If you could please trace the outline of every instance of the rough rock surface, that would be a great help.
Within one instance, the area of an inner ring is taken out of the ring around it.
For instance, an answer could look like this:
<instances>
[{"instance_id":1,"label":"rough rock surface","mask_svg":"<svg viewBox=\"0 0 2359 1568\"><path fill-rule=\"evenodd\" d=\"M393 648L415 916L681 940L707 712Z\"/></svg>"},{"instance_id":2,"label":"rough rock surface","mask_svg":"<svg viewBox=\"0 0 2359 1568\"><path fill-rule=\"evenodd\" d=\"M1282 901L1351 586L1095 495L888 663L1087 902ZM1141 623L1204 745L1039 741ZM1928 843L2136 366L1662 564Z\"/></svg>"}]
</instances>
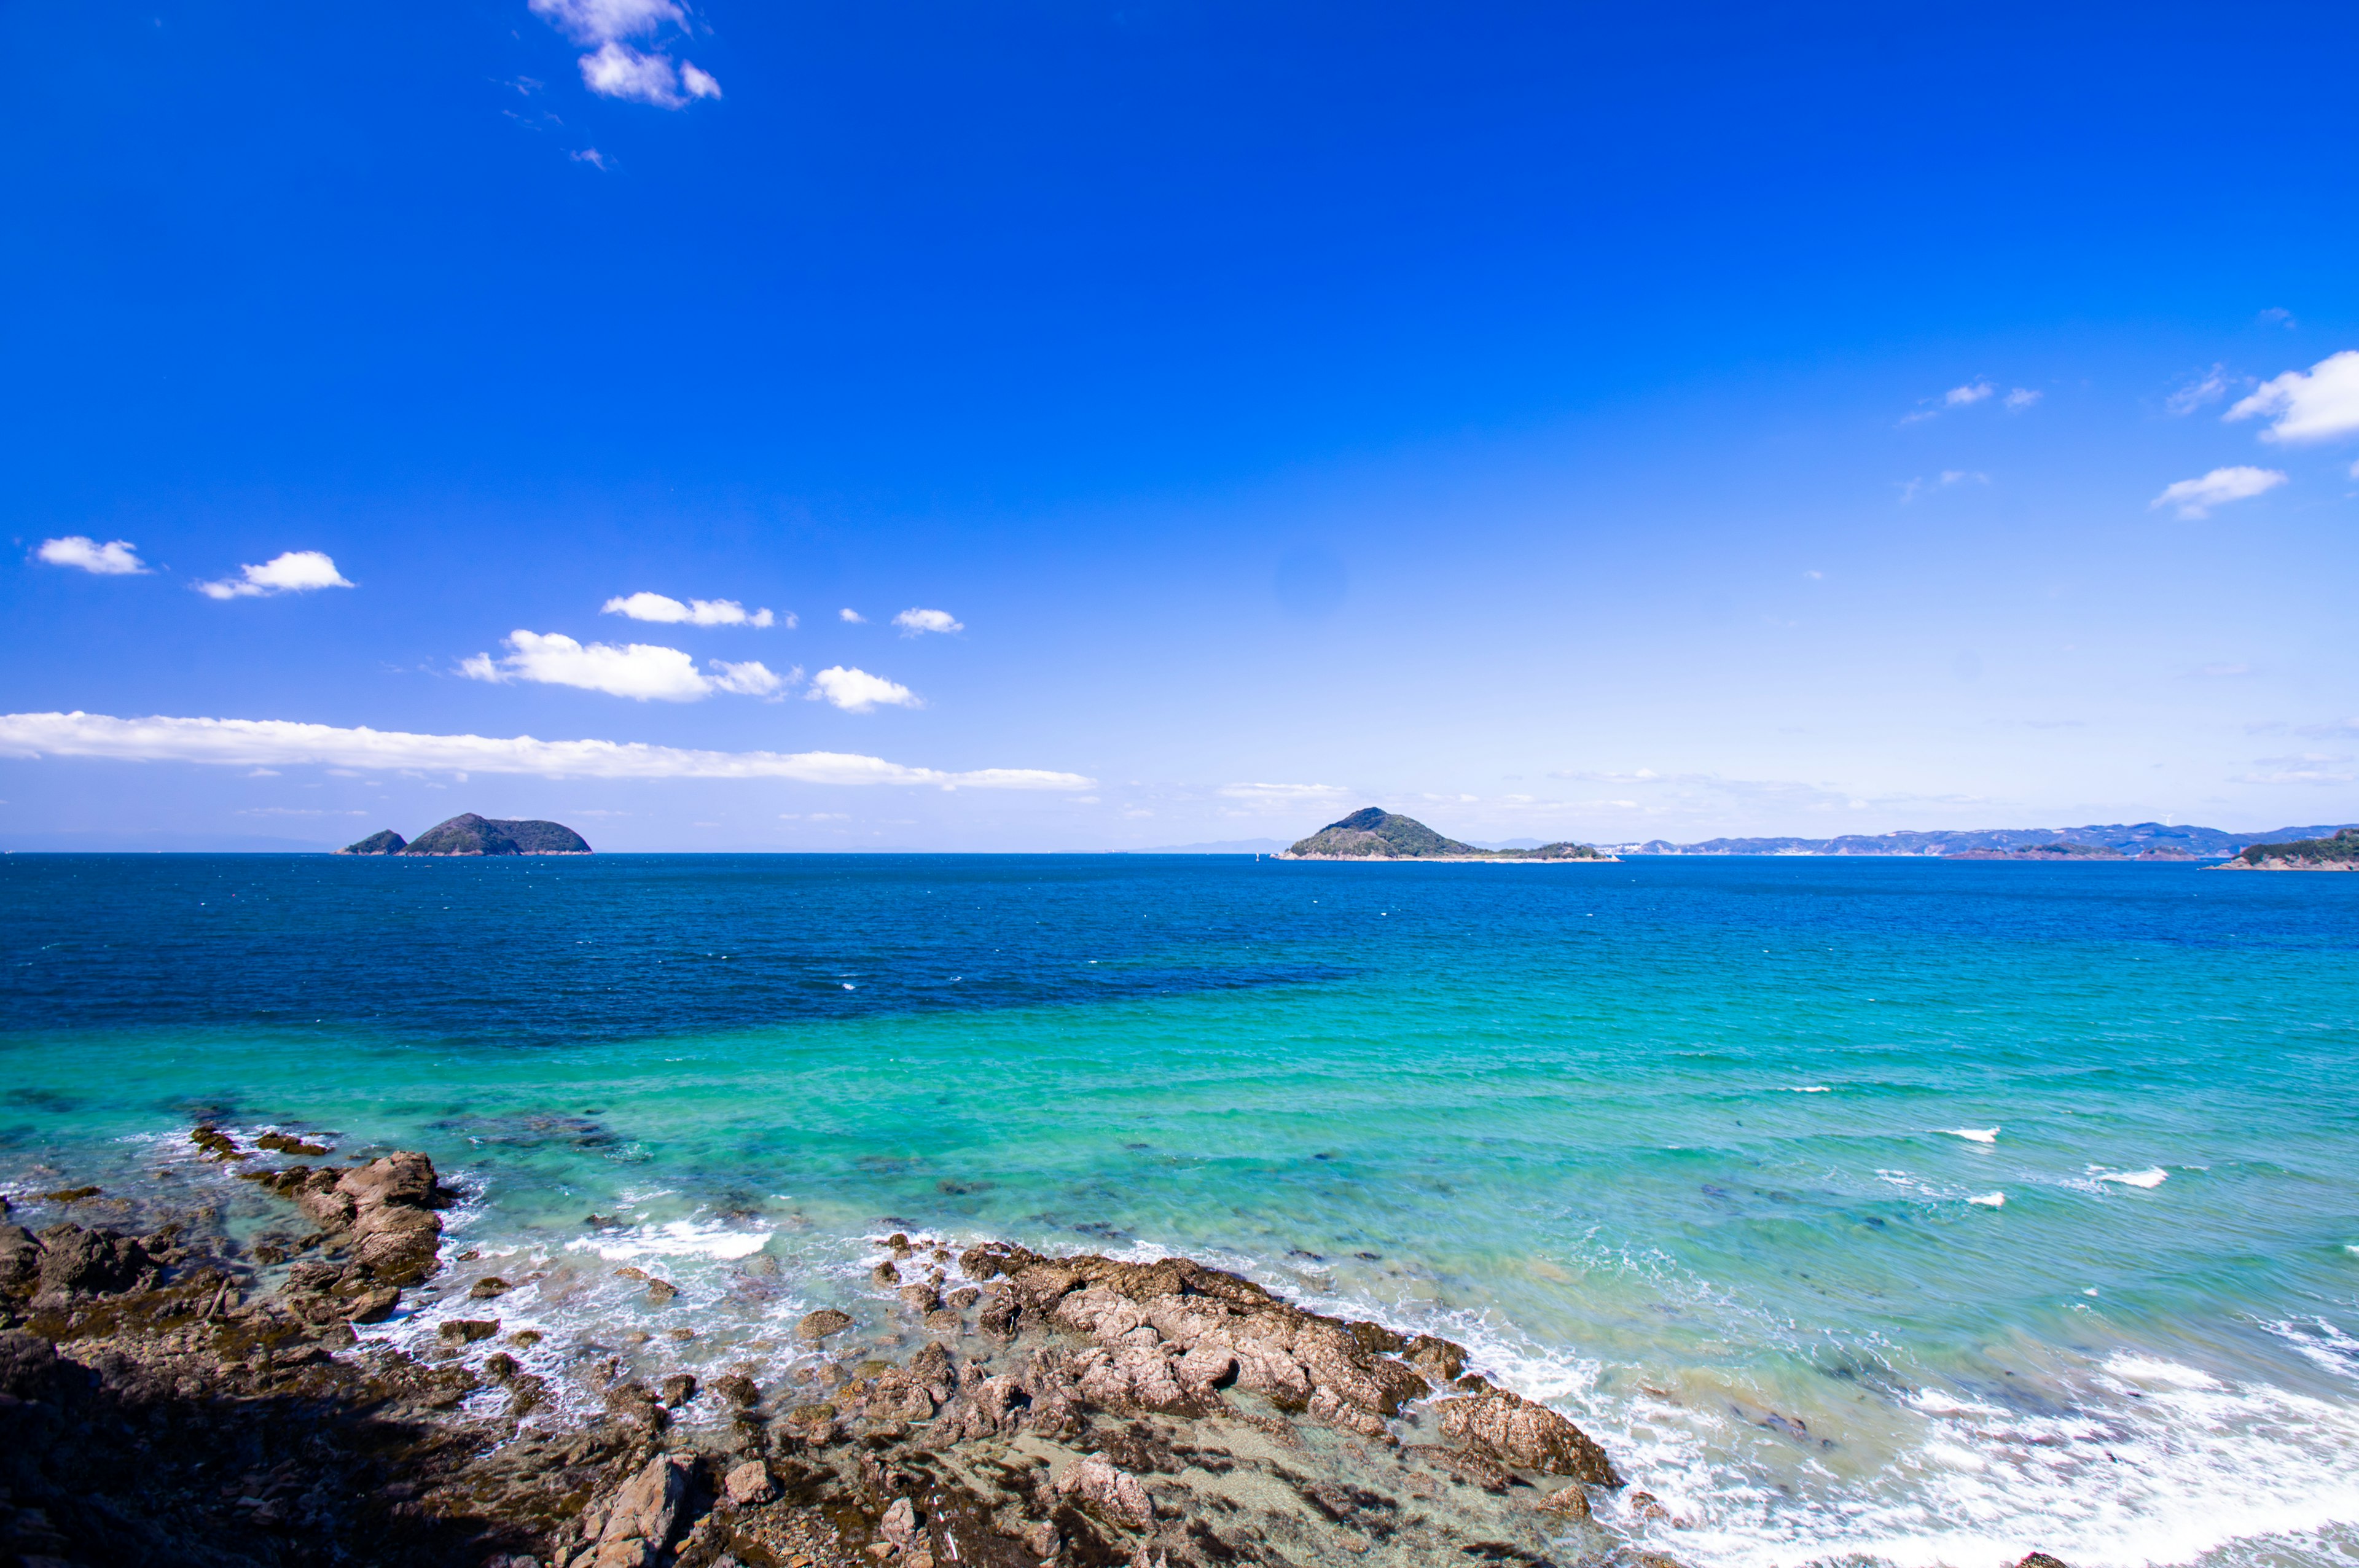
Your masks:
<instances>
[{"instance_id":1,"label":"rough rock surface","mask_svg":"<svg viewBox=\"0 0 2359 1568\"><path fill-rule=\"evenodd\" d=\"M929 1312L922 1338L887 1290L863 1316L823 1311L770 1362L692 1376L677 1357L704 1330L636 1334L636 1359L587 1343L553 1361L538 1333L453 1314L411 1356L353 1336L353 1318L408 1289L463 1314L473 1278L438 1271L439 1207L451 1199L424 1156L401 1152L357 1165L263 1170L223 1132L205 1128L199 1147L302 1216L310 1234L278 1245L282 1283L270 1292L224 1237L194 1220L135 1235L77 1226L1 1229L0 1425L0 1557L74 1563L502 1568L1224 1568L1242 1563L1417 1568L1434 1563L1642 1562L1590 1517L1582 1483L1615 1484L1602 1452L1555 1413L1481 1384L1452 1393L1466 1352L1451 1343L1308 1313L1251 1281L1180 1259L1146 1264L980 1246L963 1257L967 1301ZM537 1275L505 1260L503 1305ZM897 1237L897 1257L934 1249Z\"/></svg>"}]
</instances>

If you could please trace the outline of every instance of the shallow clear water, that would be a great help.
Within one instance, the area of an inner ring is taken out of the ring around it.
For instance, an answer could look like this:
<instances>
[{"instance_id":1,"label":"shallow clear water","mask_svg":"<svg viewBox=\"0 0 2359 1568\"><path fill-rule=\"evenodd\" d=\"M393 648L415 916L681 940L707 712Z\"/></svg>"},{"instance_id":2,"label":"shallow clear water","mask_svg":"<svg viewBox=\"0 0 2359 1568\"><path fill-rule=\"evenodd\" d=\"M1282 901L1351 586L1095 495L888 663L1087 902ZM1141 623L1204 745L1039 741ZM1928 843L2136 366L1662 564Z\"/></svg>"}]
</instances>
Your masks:
<instances>
[{"instance_id":1,"label":"shallow clear water","mask_svg":"<svg viewBox=\"0 0 2359 1568\"><path fill-rule=\"evenodd\" d=\"M768 1334L811 1305L868 1295L864 1238L893 1230L1060 1249L1188 1250L1316 1302L1454 1335L1503 1380L1574 1412L1671 1511L1644 1531L1698 1568L1831 1560L1992 1565L2038 1547L2076 1564L2343 1563L2359 1552L2359 1133L2350 1063L2359 1034L2359 880L2174 868L1819 860L1643 860L1610 866L1350 866L1172 857L602 857L580 861L9 856L0 860L0 1176L16 1200L66 1175L146 1191L234 1184L188 1157L190 1119L334 1131L344 1152L419 1146L472 1187L451 1237L509 1272L555 1271L500 1305L563 1338L661 1322L736 1354L792 1354ZM610 1271L625 1260L660 1269L688 1292L658 1319Z\"/></svg>"}]
</instances>

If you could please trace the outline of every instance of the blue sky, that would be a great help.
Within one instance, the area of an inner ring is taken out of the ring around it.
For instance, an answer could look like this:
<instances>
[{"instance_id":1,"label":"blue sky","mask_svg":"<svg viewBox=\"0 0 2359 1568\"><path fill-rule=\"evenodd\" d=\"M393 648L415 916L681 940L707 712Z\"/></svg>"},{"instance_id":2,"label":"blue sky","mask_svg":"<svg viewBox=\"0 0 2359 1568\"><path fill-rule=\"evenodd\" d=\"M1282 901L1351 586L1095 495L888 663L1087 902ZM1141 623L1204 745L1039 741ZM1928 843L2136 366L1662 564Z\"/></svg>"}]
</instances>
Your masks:
<instances>
[{"instance_id":1,"label":"blue sky","mask_svg":"<svg viewBox=\"0 0 2359 1568\"><path fill-rule=\"evenodd\" d=\"M2170 818L2250 828L2359 818L2359 717L2345 568L2359 508L2358 222L2348 7L1812 6L799 5L510 0L429 7L15 7L5 24L24 71L6 103L5 351L0 844L332 842L471 810L566 819L604 849L1099 849L1299 834L1371 801L1468 837L1686 838Z\"/></svg>"}]
</instances>

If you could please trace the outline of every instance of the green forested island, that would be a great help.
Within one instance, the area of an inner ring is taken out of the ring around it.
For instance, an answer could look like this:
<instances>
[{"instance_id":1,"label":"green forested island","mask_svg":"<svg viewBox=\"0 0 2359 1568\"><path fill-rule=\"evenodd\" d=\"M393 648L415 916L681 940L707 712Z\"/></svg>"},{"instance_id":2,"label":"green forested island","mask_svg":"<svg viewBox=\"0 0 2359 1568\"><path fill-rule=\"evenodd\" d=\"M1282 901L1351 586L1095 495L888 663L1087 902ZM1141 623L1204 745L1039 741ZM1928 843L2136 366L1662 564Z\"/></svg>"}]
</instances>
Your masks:
<instances>
[{"instance_id":1,"label":"green forested island","mask_svg":"<svg viewBox=\"0 0 2359 1568\"><path fill-rule=\"evenodd\" d=\"M2359 871L2359 828L2345 827L2331 837L2249 845L2221 869Z\"/></svg>"},{"instance_id":2,"label":"green forested island","mask_svg":"<svg viewBox=\"0 0 2359 1568\"><path fill-rule=\"evenodd\" d=\"M1294 844L1279 858L1319 860L1397 860L1497 861L1613 860L1589 845L1563 841L1530 849L1486 849L1446 838L1418 820L1372 806L1356 811Z\"/></svg>"},{"instance_id":3,"label":"green forested island","mask_svg":"<svg viewBox=\"0 0 2359 1568\"><path fill-rule=\"evenodd\" d=\"M489 819L470 812L449 819L408 842L394 830L382 830L337 851L340 855L391 855L502 856L510 855L590 854L592 849L576 832L558 823L536 819Z\"/></svg>"}]
</instances>

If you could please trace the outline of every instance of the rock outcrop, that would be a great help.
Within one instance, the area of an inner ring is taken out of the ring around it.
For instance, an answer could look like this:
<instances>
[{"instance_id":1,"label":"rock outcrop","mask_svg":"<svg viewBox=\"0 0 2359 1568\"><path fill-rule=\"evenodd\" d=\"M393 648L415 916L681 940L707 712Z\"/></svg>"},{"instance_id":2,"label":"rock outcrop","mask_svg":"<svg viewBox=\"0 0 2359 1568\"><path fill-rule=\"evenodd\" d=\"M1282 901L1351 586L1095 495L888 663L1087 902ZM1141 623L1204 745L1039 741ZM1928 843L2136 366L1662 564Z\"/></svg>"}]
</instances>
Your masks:
<instances>
[{"instance_id":1,"label":"rock outcrop","mask_svg":"<svg viewBox=\"0 0 2359 1568\"><path fill-rule=\"evenodd\" d=\"M407 842L398 833L389 829L381 830L336 851L340 855L365 856L399 854L404 851Z\"/></svg>"}]
</instances>

